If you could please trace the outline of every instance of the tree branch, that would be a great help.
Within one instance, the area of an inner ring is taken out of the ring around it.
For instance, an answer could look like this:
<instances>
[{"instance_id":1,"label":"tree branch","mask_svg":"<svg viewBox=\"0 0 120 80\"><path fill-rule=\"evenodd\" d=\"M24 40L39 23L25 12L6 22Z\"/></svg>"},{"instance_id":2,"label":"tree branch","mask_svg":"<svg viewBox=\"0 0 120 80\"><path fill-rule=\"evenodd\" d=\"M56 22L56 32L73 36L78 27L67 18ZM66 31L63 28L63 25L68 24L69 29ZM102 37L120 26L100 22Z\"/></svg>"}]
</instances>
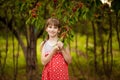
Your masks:
<instances>
[{"instance_id":1,"label":"tree branch","mask_svg":"<svg viewBox=\"0 0 120 80\"><path fill-rule=\"evenodd\" d=\"M11 31L18 41L21 46L23 50L25 55L27 54L25 54L27 50L25 45L22 40L20 36L20 34L18 30L14 28L13 27L12 22L13 24L13 19L12 19L7 23L5 19L6 18L4 18L0 16L0 21L5 25L6 25L7 28Z\"/></svg>"}]
</instances>

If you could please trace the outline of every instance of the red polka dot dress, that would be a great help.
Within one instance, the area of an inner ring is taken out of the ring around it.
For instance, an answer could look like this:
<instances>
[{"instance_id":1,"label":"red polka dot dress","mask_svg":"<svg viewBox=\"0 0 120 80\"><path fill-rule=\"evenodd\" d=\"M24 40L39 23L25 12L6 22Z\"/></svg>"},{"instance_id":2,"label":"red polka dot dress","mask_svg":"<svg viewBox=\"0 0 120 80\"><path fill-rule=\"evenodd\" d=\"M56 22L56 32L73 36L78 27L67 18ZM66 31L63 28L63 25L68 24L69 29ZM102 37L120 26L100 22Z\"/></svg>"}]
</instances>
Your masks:
<instances>
[{"instance_id":1,"label":"red polka dot dress","mask_svg":"<svg viewBox=\"0 0 120 80\"><path fill-rule=\"evenodd\" d=\"M54 54L51 60L49 61L51 62L49 62L44 66L42 74L42 80L69 80L68 73L68 65L65 61L61 52L56 52L55 56ZM44 51L46 56L49 55L50 50L49 52L50 49L51 51L52 46L51 46L46 42L43 47L43 53Z\"/></svg>"}]
</instances>

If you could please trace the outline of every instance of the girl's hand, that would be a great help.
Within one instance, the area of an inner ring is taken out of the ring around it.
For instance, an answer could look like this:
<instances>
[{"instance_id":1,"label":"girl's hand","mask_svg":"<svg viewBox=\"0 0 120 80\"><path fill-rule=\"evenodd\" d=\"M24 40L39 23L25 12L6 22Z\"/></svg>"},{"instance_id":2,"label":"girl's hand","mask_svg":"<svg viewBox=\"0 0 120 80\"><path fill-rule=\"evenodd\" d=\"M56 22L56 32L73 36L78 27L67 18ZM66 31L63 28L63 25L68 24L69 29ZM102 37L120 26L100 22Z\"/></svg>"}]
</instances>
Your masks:
<instances>
[{"instance_id":1,"label":"girl's hand","mask_svg":"<svg viewBox=\"0 0 120 80\"><path fill-rule=\"evenodd\" d=\"M57 44L59 48L59 49L63 49L63 44L64 46L63 42L59 41L58 40Z\"/></svg>"},{"instance_id":2,"label":"girl's hand","mask_svg":"<svg viewBox=\"0 0 120 80\"><path fill-rule=\"evenodd\" d=\"M59 50L59 46L57 45L56 44L53 48L53 51L54 53Z\"/></svg>"}]
</instances>

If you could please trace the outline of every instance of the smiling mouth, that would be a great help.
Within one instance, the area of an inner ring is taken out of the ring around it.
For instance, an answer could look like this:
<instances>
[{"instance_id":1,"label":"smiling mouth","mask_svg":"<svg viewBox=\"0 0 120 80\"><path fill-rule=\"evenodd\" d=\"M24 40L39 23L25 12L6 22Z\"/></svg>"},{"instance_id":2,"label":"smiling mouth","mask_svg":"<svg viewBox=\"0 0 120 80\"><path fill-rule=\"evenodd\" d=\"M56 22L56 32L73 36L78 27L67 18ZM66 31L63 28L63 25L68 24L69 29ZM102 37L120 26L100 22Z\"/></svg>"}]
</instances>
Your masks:
<instances>
[{"instance_id":1,"label":"smiling mouth","mask_svg":"<svg viewBox=\"0 0 120 80\"><path fill-rule=\"evenodd\" d=\"M54 34L56 32L51 32L49 33Z\"/></svg>"}]
</instances>

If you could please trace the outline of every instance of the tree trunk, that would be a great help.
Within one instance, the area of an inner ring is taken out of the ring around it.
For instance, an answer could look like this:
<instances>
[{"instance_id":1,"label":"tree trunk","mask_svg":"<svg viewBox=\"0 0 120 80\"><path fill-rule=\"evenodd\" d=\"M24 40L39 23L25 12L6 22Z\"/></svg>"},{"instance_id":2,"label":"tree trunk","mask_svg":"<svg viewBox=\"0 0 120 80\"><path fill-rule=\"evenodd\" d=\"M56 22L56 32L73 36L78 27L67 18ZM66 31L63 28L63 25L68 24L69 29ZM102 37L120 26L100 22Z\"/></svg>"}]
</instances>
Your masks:
<instances>
[{"instance_id":1,"label":"tree trunk","mask_svg":"<svg viewBox=\"0 0 120 80\"><path fill-rule=\"evenodd\" d=\"M106 52L107 50L106 55L106 61L107 59L106 64L105 75L106 75L108 80L111 80L112 69L113 63L113 59L112 46L112 19L111 21L112 17L111 19L111 14L108 14L109 18L109 29L110 33L109 31L109 37L107 43L107 48Z\"/></svg>"},{"instance_id":2,"label":"tree trunk","mask_svg":"<svg viewBox=\"0 0 120 80\"><path fill-rule=\"evenodd\" d=\"M97 73L97 59L96 46L97 46L96 41L96 31L94 23L94 21L92 21L92 26L93 32L94 44L94 62L95 74ZM96 80L96 74L95 76L95 80Z\"/></svg>"},{"instance_id":3,"label":"tree trunk","mask_svg":"<svg viewBox=\"0 0 120 80\"><path fill-rule=\"evenodd\" d=\"M88 52L88 48L89 36L87 30L86 32L86 51L87 63L87 80L89 80L90 69L88 68L90 68L89 63L89 57Z\"/></svg>"},{"instance_id":4,"label":"tree trunk","mask_svg":"<svg viewBox=\"0 0 120 80\"><path fill-rule=\"evenodd\" d=\"M1 66L1 77L2 75L4 79L4 69L6 65L7 58L8 54L8 33L7 35L8 30L6 26L5 30L6 28L6 45L5 56L3 62L3 66Z\"/></svg>"},{"instance_id":5,"label":"tree trunk","mask_svg":"<svg viewBox=\"0 0 120 80\"><path fill-rule=\"evenodd\" d=\"M105 60L105 56L103 55L105 55L104 42L102 34L103 35L102 27L103 29L103 24L104 20L103 22L97 22L98 30L99 37L100 41L98 42L100 42L101 50L102 61L103 67L103 71L107 70L106 69Z\"/></svg>"},{"instance_id":6,"label":"tree trunk","mask_svg":"<svg viewBox=\"0 0 120 80\"><path fill-rule=\"evenodd\" d=\"M7 18L4 18L0 17L0 21L4 23L2 24L5 24L6 29L9 29L16 38L18 40L19 44L21 47L23 51L24 56L26 61L26 68L27 66L26 70L28 74L29 72L31 76L32 75L32 71L36 69L36 63L37 59L36 55L37 57L36 52L36 44L38 36L38 35L35 35L34 29L36 28L32 27L34 26L30 27L29 33L31 34L26 36L30 36L28 37L27 37L30 42L29 43L26 39L27 43L27 44L26 46L21 37L21 35L18 29L14 27L16 26L16 24L15 17L13 17L14 15L13 13L11 20L10 19L8 23L5 19ZM6 43L6 56L4 60L4 62L6 62L6 60L8 49L8 43ZM6 63L4 63L2 67L1 66L2 73L4 69L3 69ZM40 34L38 32L39 36L41 36L41 31ZM27 26L25 25L24 25L25 27Z\"/></svg>"},{"instance_id":7,"label":"tree trunk","mask_svg":"<svg viewBox=\"0 0 120 80\"><path fill-rule=\"evenodd\" d=\"M116 12L116 21L115 25L117 37L118 42L119 46L119 51L120 49L120 41L119 28L118 23L119 21L118 12Z\"/></svg>"},{"instance_id":8,"label":"tree trunk","mask_svg":"<svg viewBox=\"0 0 120 80\"><path fill-rule=\"evenodd\" d=\"M26 58L26 68L28 75L28 80L33 80L33 76L34 78L33 74L36 69L37 64L37 60L36 49L36 36L34 34L34 27L32 26L30 26L29 30L30 28L30 42L26 42L28 43L27 46L27 50L25 58Z\"/></svg>"},{"instance_id":9,"label":"tree trunk","mask_svg":"<svg viewBox=\"0 0 120 80\"><path fill-rule=\"evenodd\" d=\"M25 45L21 37L21 36L20 32L16 29L14 29L13 24L12 26L13 20L10 20L10 21L7 26L8 29L9 27L9 29L14 35L18 41L23 51L26 62L26 71L28 75L28 79L34 80L32 78L33 69L34 70L35 70L37 65L36 64L37 59L36 55L37 57L36 52L36 45L37 39L36 36L38 35L35 35L34 29L33 25L32 27L29 27L29 33L31 34L27 35L28 37L27 36L28 40L26 40L27 42L27 46Z\"/></svg>"},{"instance_id":10,"label":"tree trunk","mask_svg":"<svg viewBox=\"0 0 120 80\"><path fill-rule=\"evenodd\" d=\"M112 69L113 65L113 59L112 46L112 19L111 21L112 17L111 19L111 14L109 14L109 20L110 32L110 68L108 74L109 72L109 77L108 75L109 80L111 80Z\"/></svg>"}]
</instances>

